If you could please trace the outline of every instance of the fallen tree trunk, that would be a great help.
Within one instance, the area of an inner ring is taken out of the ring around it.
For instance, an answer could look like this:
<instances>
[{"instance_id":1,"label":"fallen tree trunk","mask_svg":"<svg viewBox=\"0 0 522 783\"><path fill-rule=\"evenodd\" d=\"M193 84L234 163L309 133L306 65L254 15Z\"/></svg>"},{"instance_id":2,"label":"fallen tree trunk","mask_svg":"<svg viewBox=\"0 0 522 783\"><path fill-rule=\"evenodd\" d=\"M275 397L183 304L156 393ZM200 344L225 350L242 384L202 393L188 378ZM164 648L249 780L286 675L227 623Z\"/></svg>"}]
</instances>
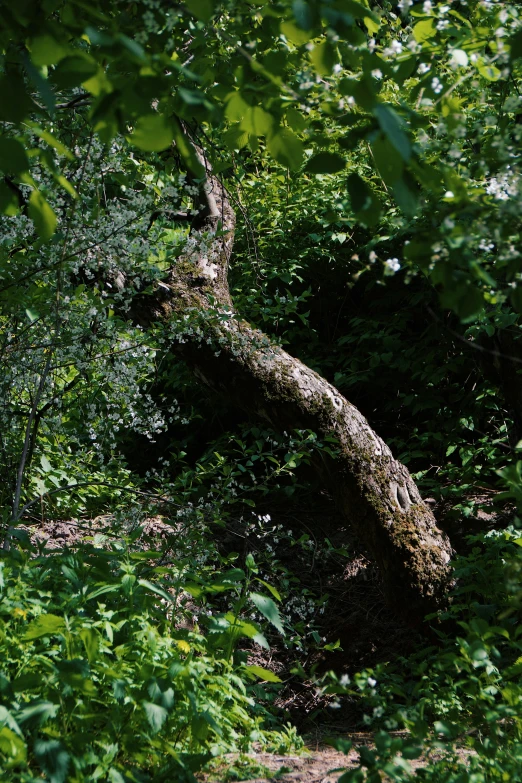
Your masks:
<instances>
[{"instance_id":1,"label":"fallen tree trunk","mask_svg":"<svg viewBox=\"0 0 522 783\"><path fill-rule=\"evenodd\" d=\"M201 192L200 212L194 221L186 253L179 258L153 296L141 301L139 318L143 323L159 319L172 328L172 344L177 353L182 355L202 382L231 399L249 413L263 418L275 428L285 430L300 428L335 437L339 443L336 459L325 457L318 468L347 518L381 570L389 604L402 614L417 619L442 604L451 581L450 555L451 547L447 537L438 529L432 513L424 503L406 467L395 460L389 448L371 428L362 414L322 377L272 342L267 336L243 320L234 312L227 281L228 264L233 244L235 217L225 190L215 177L209 173Z\"/></svg>"}]
</instances>

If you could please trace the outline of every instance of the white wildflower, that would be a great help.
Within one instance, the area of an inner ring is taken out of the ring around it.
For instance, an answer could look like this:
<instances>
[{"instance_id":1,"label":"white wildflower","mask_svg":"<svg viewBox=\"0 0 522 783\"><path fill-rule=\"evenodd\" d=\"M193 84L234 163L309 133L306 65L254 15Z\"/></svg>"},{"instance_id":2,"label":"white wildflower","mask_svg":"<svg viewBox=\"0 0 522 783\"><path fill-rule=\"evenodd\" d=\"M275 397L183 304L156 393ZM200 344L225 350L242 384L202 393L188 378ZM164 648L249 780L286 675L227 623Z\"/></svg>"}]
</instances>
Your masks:
<instances>
[{"instance_id":1,"label":"white wildflower","mask_svg":"<svg viewBox=\"0 0 522 783\"><path fill-rule=\"evenodd\" d=\"M394 273L399 271L401 267L401 265L400 261L396 258L390 258L385 261L385 263L386 267Z\"/></svg>"}]
</instances>

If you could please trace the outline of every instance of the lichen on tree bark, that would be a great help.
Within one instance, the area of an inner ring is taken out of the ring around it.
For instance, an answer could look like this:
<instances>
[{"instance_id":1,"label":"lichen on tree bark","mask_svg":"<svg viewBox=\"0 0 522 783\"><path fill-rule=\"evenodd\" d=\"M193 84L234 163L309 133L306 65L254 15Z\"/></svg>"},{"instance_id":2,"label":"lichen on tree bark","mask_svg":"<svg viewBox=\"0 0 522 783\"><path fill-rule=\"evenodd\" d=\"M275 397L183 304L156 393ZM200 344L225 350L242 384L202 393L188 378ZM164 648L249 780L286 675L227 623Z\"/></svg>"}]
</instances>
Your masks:
<instances>
[{"instance_id":1,"label":"lichen on tree bark","mask_svg":"<svg viewBox=\"0 0 522 783\"><path fill-rule=\"evenodd\" d=\"M163 284L147 302L147 319L159 319L168 324L184 322L190 325L181 336L173 336L173 346L187 361L201 381L232 399L250 414L262 417L274 427L284 430L295 428L309 429L336 438L338 446L336 459L325 456L317 464L320 473L349 522L380 568L388 601L400 613L416 620L443 603L451 581L451 545L445 534L438 529L435 518L423 501L408 469L394 458L390 449L372 429L362 414L325 379L275 344L265 335L240 318L233 308L227 277L234 236L235 216L224 187L206 166L207 175L200 187L199 213L193 222L188 250L171 268Z\"/></svg>"}]
</instances>

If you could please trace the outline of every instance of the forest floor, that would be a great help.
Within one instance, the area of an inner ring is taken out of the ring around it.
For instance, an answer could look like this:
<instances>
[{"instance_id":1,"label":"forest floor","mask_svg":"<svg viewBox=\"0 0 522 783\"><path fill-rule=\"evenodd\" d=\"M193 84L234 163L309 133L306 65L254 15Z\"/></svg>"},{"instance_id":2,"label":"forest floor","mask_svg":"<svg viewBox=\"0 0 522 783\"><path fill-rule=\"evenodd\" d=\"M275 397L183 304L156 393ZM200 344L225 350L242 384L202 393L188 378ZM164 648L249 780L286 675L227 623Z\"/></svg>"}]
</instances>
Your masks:
<instances>
[{"instance_id":1,"label":"forest floor","mask_svg":"<svg viewBox=\"0 0 522 783\"><path fill-rule=\"evenodd\" d=\"M386 605L378 573L358 543L343 526L343 522L327 499L322 498L319 535L317 521L318 509L309 504L305 507L270 509L271 524L262 533L241 517L227 525L218 544L221 552L238 551L241 559L250 551L260 561L264 544L271 541L272 555L280 570L299 575L294 597L309 596L308 614L299 619L299 600L295 604L296 615L291 620L308 624L322 641L315 645L306 635L297 646L289 646L277 635L270 639L270 652L257 647L248 649L249 661L269 669L281 678L283 685L271 692L271 707L282 722L289 722L297 728L306 743L303 750L290 755L267 753L262 750L248 755L222 757L200 778L205 783L221 783L247 779L255 783L277 780L287 783L335 783L344 770L359 766L357 746L372 746L373 734L359 730L364 724L359 700L345 696L339 700L321 693L315 679L330 671L350 675L364 668L405 657L432 642L425 628L412 627L392 614ZM25 527L33 543L49 549L74 548L80 541L100 535L100 542L117 538L109 517L100 517L94 520L47 522ZM153 546L173 552L173 528L159 516L144 521L142 535L134 545L150 550ZM331 736L352 740L353 748L347 755L326 744ZM496 514L481 510L480 525L490 526ZM302 672L312 672L313 676L304 678L294 672L297 659ZM320 613L320 596L328 596L327 612ZM429 766L430 759L418 759L411 766ZM305 546L294 545L304 533ZM292 542L284 532L294 527ZM337 646L335 650L326 650L324 645ZM270 581L270 574L262 573L263 578ZM284 609L289 610L289 595Z\"/></svg>"}]
</instances>

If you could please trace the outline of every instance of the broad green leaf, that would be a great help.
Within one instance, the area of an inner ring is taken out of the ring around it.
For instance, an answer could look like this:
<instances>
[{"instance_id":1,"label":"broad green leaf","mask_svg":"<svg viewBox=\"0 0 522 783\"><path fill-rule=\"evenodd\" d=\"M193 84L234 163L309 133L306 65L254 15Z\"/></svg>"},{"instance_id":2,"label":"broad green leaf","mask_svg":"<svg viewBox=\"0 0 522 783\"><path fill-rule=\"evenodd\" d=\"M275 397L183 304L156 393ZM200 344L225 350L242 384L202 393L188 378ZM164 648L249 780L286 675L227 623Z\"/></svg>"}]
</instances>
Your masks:
<instances>
[{"instance_id":1,"label":"broad green leaf","mask_svg":"<svg viewBox=\"0 0 522 783\"><path fill-rule=\"evenodd\" d=\"M16 192L10 188L7 184L0 182L0 214L4 214L10 216L16 215L20 207L18 198Z\"/></svg>"},{"instance_id":2,"label":"broad green leaf","mask_svg":"<svg viewBox=\"0 0 522 783\"><path fill-rule=\"evenodd\" d=\"M100 638L98 633L93 627L88 627L80 629L79 635L84 645L89 663L93 663L96 661L98 654Z\"/></svg>"},{"instance_id":3,"label":"broad green leaf","mask_svg":"<svg viewBox=\"0 0 522 783\"><path fill-rule=\"evenodd\" d=\"M53 65L57 63L67 55L67 47L48 34L43 34L32 39L30 43L30 49L32 62L38 67L49 65Z\"/></svg>"},{"instance_id":4,"label":"broad green leaf","mask_svg":"<svg viewBox=\"0 0 522 783\"><path fill-rule=\"evenodd\" d=\"M363 17L363 21L371 37L376 34L380 28L380 22L368 16Z\"/></svg>"},{"instance_id":5,"label":"broad green leaf","mask_svg":"<svg viewBox=\"0 0 522 783\"><path fill-rule=\"evenodd\" d=\"M310 39L312 34L309 32L302 29L292 22L288 21L283 21L280 26L281 33L292 43L298 46L307 43Z\"/></svg>"},{"instance_id":6,"label":"broad green leaf","mask_svg":"<svg viewBox=\"0 0 522 783\"><path fill-rule=\"evenodd\" d=\"M147 63L148 59L144 49L138 42L122 33L118 33L117 39L134 59L142 63Z\"/></svg>"},{"instance_id":7,"label":"broad green leaf","mask_svg":"<svg viewBox=\"0 0 522 783\"><path fill-rule=\"evenodd\" d=\"M376 166L382 178L386 184L392 186L401 179L403 170L403 161L387 138L379 136L371 144L372 151Z\"/></svg>"},{"instance_id":8,"label":"broad green leaf","mask_svg":"<svg viewBox=\"0 0 522 783\"><path fill-rule=\"evenodd\" d=\"M365 20L367 18L379 25L380 21L378 16L365 5L355 0L337 0L336 5L339 10L352 15L356 18Z\"/></svg>"},{"instance_id":9,"label":"broad green leaf","mask_svg":"<svg viewBox=\"0 0 522 783\"><path fill-rule=\"evenodd\" d=\"M522 29L516 32L509 40L510 50L510 57L511 61L518 59L522 57Z\"/></svg>"},{"instance_id":10,"label":"broad green leaf","mask_svg":"<svg viewBox=\"0 0 522 783\"><path fill-rule=\"evenodd\" d=\"M413 34L414 38L418 43L422 43L426 41L435 36L437 31L435 27L435 20L432 18L418 22L413 28Z\"/></svg>"},{"instance_id":11,"label":"broad green leaf","mask_svg":"<svg viewBox=\"0 0 522 783\"><path fill-rule=\"evenodd\" d=\"M69 754L60 741L56 740L52 740L36 739L34 746L34 753L37 761L40 767L45 774L49 783L65 783L67 776L69 766L70 758Z\"/></svg>"},{"instance_id":12,"label":"broad green leaf","mask_svg":"<svg viewBox=\"0 0 522 783\"><path fill-rule=\"evenodd\" d=\"M70 160L74 160L75 158L74 154L60 141L48 131L29 121L27 125L31 128L31 132L38 136L50 146L54 148L58 153L63 155Z\"/></svg>"},{"instance_id":13,"label":"broad green leaf","mask_svg":"<svg viewBox=\"0 0 522 783\"><path fill-rule=\"evenodd\" d=\"M346 161L340 154L324 151L313 156L307 163L304 170L311 173L332 174L341 171L346 167Z\"/></svg>"},{"instance_id":14,"label":"broad green leaf","mask_svg":"<svg viewBox=\"0 0 522 783\"><path fill-rule=\"evenodd\" d=\"M30 196L29 201L28 212L30 217L33 221L37 231L41 238L45 241L49 239L54 233L56 229L57 221L56 215L40 191L33 190Z\"/></svg>"},{"instance_id":15,"label":"broad green leaf","mask_svg":"<svg viewBox=\"0 0 522 783\"><path fill-rule=\"evenodd\" d=\"M161 151L168 148L172 143L174 135L172 127L167 118L160 114L150 114L138 118L134 131L129 138L131 142L144 151Z\"/></svg>"},{"instance_id":16,"label":"broad green leaf","mask_svg":"<svg viewBox=\"0 0 522 783\"><path fill-rule=\"evenodd\" d=\"M0 139L0 170L9 173L16 175L29 169L29 163L26 152L23 145L17 140L3 135Z\"/></svg>"},{"instance_id":17,"label":"broad green leaf","mask_svg":"<svg viewBox=\"0 0 522 783\"><path fill-rule=\"evenodd\" d=\"M211 18L214 12L214 5L212 0L185 0L185 5L192 14L198 19L204 22L208 22Z\"/></svg>"},{"instance_id":18,"label":"broad green leaf","mask_svg":"<svg viewBox=\"0 0 522 783\"><path fill-rule=\"evenodd\" d=\"M260 106L248 107L243 118L240 123L241 130L242 129L250 134L258 136L266 136L270 134L274 125L274 119L272 115L264 110Z\"/></svg>"},{"instance_id":19,"label":"broad green leaf","mask_svg":"<svg viewBox=\"0 0 522 783\"><path fill-rule=\"evenodd\" d=\"M122 590L120 584L107 585L109 584L104 584L89 592L86 597L86 600L90 600L98 597L106 593L113 592Z\"/></svg>"},{"instance_id":20,"label":"broad green leaf","mask_svg":"<svg viewBox=\"0 0 522 783\"><path fill-rule=\"evenodd\" d=\"M164 590L163 588L148 581L143 579L139 579L138 584L153 593L159 596L170 603L175 602L175 598Z\"/></svg>"},{"instance_id":21,"label":"broad green leaf","mask_svg":"<svg viewBox=\"0 0 522 783\"><path fill-rule=\"evenodd\" d=\"M3 726L0 730L0 753L6 757L6 769L12 764L21 765L25 765L27 754L26 745L22 737L19 736L7 726Z\"/></svg>"},{"instance_id":22,"label":"broad green leaf","mask_svg":"<svg viewBox=\"0 0 522 783\"><path fill-rule=\"evenodd\" d=\"M250 593L249 598L254 604L264 617L272 623L280 633L284 634L284 631L279 613L278 607L271 598L258 593Z\"/></svg>"},{"instance_id":23,"label":"broad green leaf","mask_svg":"<svg viewBox=\"0 0 522 783\"><path fill-rule=\"evenodd\" d=\"M259 578L256 578L257 582L258 581L266 587L276 599L276 600L281 601L281 596L279 592L276 588L265 581Z\"/></svg>"},{"instance_id":24,"label":"broad green leaf","mask_svg":"<svg viewBox=\"0 0 522 783\"><path fill-rule=\"evenodd\" d=\"M33 640L45 636L63 633L66 626L63 618L52 614L42 614L30 623L24 636L24 640Z\"/></svg>"},{"instance_id":25,"label":"broad green leaf","mask_svg":"<svg viewBox=\"0 0 522 783\"><path fill-rule=\"evenodd\" d=\"M17 717L18 723L32 722L40 725L45 723L46 721L55 717L59 711L59 705L44 699L37 699L25 705L17 711Z\"/></svg>"},{"instance_id":26,"label":"broad green leaf","mask_svg":"<svg viewBox=\"0 0 522 783\"><path fill-rule=\"evenodd\" d=\"M331 74L334 66L337 61L337 57L334 46L327 40L314 46L314 47L310 52L310 58L315 71L321 76L327 76Z\"/></svg>"},{"instance_id":27,"label":"broad green leaf","mask_svg":"<svg viewBox=\"0 0 522 783\"><path fill-rule=\"evenodd\" d=\"M377 100L374 81L364 76L359 79L350 78L346 77L342 79L339 84L339 88L342 95L348 96L352 96L360 107L368 111L372 111L377 104Z\"/></svg>"},{"instance_id":28,"label":"broad green leaf","mask_svg":"<svg viewBox=\"0 0 522 783\"><path fill-rule=\"evenodd\" d=\"M80 53L63 58L49 76L59 89L69 89L79 86L87 81L97 73L98 69L98 64L94 58L85 53Z\"/></svg>"},{"instance_id":29,"label":"broad green leaf","mask_svg":"<svg viewBox=\"0 0 522 783\"><path fill-rule=\"evenodd\" d=\"M478 71L483 77L489 81L495 82L499 80L501 76L501 71L496 66L490 65L483 65L478 67Z\"/></svg>"},{"instance_id":30,"label":"broad green leaf","mask_svg":"<svg viewBox=\"0 0 522 783\"><path fill-rule=\"evenodd\" d=\"M43 77L43 76L39 69L35 66L27 55L24 55L24 62L25 70L30 80L38 92L41 100L49 113L52 117L54 115L56 100L55 94L48 79Z\"/></svg>"},{"instance_id":31,"label":"broad green leaf","mask_svg":"<svg viewBox=\"0 0 522 783\"><path fill-rule=\"evenodd\" d=\"M23 733L11 713L4 706L0 705L0 725L9 727L9 729L20 737L23 737Z\"/></svg>"},{"instance_id":32,"label":"broad green leaf","mask_svg":"<svg viewBox=\"0 0 522 783\"><path fill-rule=\"evenodd\" d=\"M290 169L295 170L299 169L302 163L303 157L303 147L302 143L294 133L287 129L283 128L279 128L277 132L268 139L267 146L270 153L275 160Z\"/></svg>"},{"instance_id":33,"label":"broad green leaf","mask_svg":"<svg viewBox=\"0 0 522 783\"><path fill-rule=\"evenodd\" d=\"M142 705L146 715L148 722L154 733L159 732L164 724L168 717L168 712L164 707L145 700Z\"/></svg>"},{"instance_id":34,"label":"broad green leaf","mask_svg":"<svg viewBox=\"0 0 522 783\"><path fill-rule=\"evenodd\" d=\"M413 216L416 212L418 208L418 191L416 185L406 173L400 179L395 181L392 186L393 190L393 194L397 203L403 212L409 216Z\"/></svg>"},{"instance_id":35,"label":"broad green leaf","mask_svg":"<svg viewBox=\"0 0 522 783\"><path fill-rule=\"evenodd\" d=\"M351 205L359 221L364 224L370 226L374 225L379 221L381 213L381 205L371 189L365 181L356 173L353 173L348 176L347 181L348 191L350 198Z\"/></svg>"},{"instance_id":36,"label":"broad green leaf","mask_svg":"<svg viewBox=\"0 0 522 783\"><path fill-rule=\"evenodd\" d=\"M253 675L253 679L256 677L264 681L276 683L283 681L279 677L269 670L260 666L256 665L249 665L244 667L245 672L249 675Z\"/></svg>"},{"instance_id":37,"label":"broad green leaf","mask_svg":"<svg viewBox=\"0 0 522 783\"><path fill-rule=\"evenodd\" d=\"M53 469L52 468L51 464L48 459L44 454L40 458L40 462L43 470L45 471L43 472L48 472Z\"/></svg>"},{"instance_id":38,"label":"broad green leaf","mask_svg":"<svg viewBox=\"0 0 522 783\"><path fill-rule=\"evenodd\" d=\"M404 161L409 161L411 154L411 146L408 138L403 129L400 119L393 109L383 104L380 104L374 108L374 113L378 120L380 127L390 142L400 154Z\"/></svg>"},{"instance_id":39,"label":"broad green leaf","mask_svg":"<svg viewBox=\"0 0 522 783\"><path fill-rule=\"evenodd\" d=\"M290 108L286 110L285 116L289 125L292 130L299 132L303 131L307 126L307 120L301 112L291 106Z\"/></svg>"},{"instance_id":40,"label":"broad green leaf","mask_svg":"<svg viewBox=\"0 0 522 783\"><path fill-rule=\"evenodd\" d=\"M79 194L71 183L61 174L54 174L54 177L57 183L61 185L65 191L71 195L75 200L79 199Z\"/></svg>"},{"instance_id":41,"label":"broad green leaf","mask_svg":"<svg viewBox=\"0 0 522 783\"><path fill-rule=\"evenodd\" d=\"M27 93L27 89L24 80L17 74L10 74L9 76L5 75L0 77L0 119L18 124L27 117L30 112L37 111L37 106Z\"/></svg>"},{"instance_id":42,"label":"broad green leaf","mask_svg":"<svg viewBox=\"0 0 522 783\"><path fill-rule=\"evenodd\" d=\"M514 309L517 313L522 313L522 286L516 285L518 286L510 291L509 298Z\"/></svg>"},{"instance_id":43,"label":"broad green leaf","mask_svg":"<svg viewBox=\"0 0 522 783\"><path fill-rule=\"evenodd\" d=\"M243 98L239 91L234 91L227 96L226 101L225 114L226 118L232 122L239 122L243 120L251 107Z\"/></svg>"},{"instance_id":44,"label":"broad green leaf","mask_svg":"<svg viewBox=\"0 0 522 783\"><path fill-rule=\"evenodd\" d=\"M186 583L183 585L183 589L190 594L193 598L199 598L204 592L204 588L200 585L193 583Z\"/></svg>"},{"instance_id":45,"label":"broad green leaf","mask_svg":"<svg viewBox=\"0 0 522 783\"><path fill-rule=\"evenodd\" d=\"M213 106L204 93L200 90L194 89L190 89L183 87L178 87L177 93L187 106L203 106L208 109L212 109Z\"/></svg>"}]
</instances>

